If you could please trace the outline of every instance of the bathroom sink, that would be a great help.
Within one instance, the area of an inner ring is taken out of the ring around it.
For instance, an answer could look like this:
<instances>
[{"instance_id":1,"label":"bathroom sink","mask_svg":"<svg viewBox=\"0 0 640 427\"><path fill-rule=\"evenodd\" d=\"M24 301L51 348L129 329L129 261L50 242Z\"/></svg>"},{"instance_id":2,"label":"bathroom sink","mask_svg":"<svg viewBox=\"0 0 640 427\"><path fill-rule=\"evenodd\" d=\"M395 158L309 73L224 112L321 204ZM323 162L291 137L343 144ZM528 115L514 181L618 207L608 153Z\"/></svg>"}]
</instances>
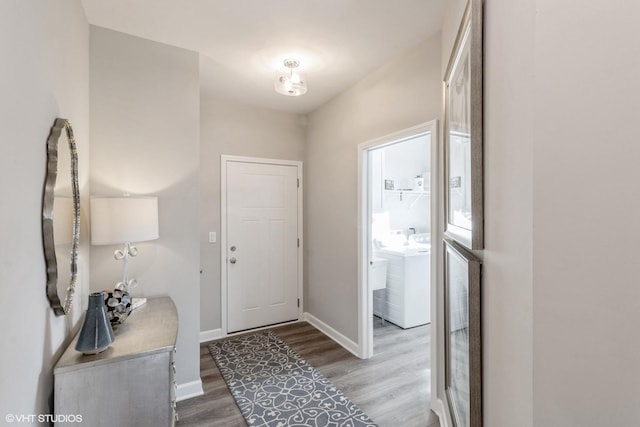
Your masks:
<instances>
[{"instance_id":1,"label":"bathroom sink","mask_svg":"<svg viewBox=\"0 0 640 427\"><path fill-rule=\"evenodd\" d=\"M387 251L393 253L407 256L418 255L426 252L430 252L431 247L430 238L430 233L419 233L410 235L408 238L400 234L391 236L388 240L380 241L375 238L373 242L375 250Z\"/></svg>"},{"instance_id":2,"label":"bathroom sink","mask_svg":"<svg viewBox=\"0 0 640 427\"><path fill-rule=\"evenodd\" d=\"M410 244L414 243L417 244L429 244L429 246L431 241L431 237L430 233L416 233L418 234L414 234L410 235L408 239Z\"/></svg>"}]
</instances>

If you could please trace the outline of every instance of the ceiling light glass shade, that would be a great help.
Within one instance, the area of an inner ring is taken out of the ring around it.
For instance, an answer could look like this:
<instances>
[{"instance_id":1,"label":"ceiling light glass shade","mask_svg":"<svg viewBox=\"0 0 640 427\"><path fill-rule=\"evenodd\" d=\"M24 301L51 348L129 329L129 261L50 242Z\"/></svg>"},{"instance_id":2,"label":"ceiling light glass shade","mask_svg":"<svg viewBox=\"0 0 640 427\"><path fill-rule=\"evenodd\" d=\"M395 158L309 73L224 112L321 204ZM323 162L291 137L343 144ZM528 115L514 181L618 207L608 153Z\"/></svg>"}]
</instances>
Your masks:
<instances>
[{"instance_id":1,"label":"ceiling light glass shade","mask_svg":"<svg viewBox=\"0 0 640 427\"><path fill-rule=\"evenodd\" d=\"M302 75L295 73L277 76L274 86L275 89L278 93L289 96L299 96L305 94L307 91L307 87L306 80Z\"/></svg>"},{"instance_id":2,"label":"ceiling light glass shade","mask_svg":"<svg viewBox=\"0 0 640 427\"><path fill-rule=\"evenodd\" d=\"M307 85L306 76L300 73L292 71L293 69L298 67L300 63L296 60L288 59L284 61L285 67L289 69L289 71L280 73L276 76L274 87L275 91L278 93L289 96L299 96L305 94L307 91Z\"/></svg>"}]
</instances>

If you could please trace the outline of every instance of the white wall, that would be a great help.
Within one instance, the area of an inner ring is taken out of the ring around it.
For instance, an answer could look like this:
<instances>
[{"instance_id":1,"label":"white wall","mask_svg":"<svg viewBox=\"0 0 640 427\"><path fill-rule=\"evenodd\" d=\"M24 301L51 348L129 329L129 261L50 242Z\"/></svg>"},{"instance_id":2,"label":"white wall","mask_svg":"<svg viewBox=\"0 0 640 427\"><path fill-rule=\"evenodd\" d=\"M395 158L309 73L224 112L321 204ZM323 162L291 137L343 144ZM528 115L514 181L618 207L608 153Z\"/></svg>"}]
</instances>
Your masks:
<instances>
[{"instance_id":1,"label":"white wall","mask_svg":"<svg viewBox=\"0 0 640 427\"><path fill-rule=\"evenodd\" d=\"M416 188L415 179L417 175L426 176L427 183L429 182L431 166L431 136L425 135L401 143L392 145L381 149L384 153L384 177L376 184L384 189L384 180L393 179L395 189L410 188ZM431 198L423 194L413 194L405 192L401 195L397 192L383 191L384 210L389 212L391 230L400 230L408 236L410 227L415 228L418 233L429 232L431 227L431 217L430 212ZM380 192L374 188L374 192Z\"/></svg>"},{"instance_id":2,"label":"white wall","mask_svg":"<svg viewBox=\"0 0 640 427\"><path fill-rule=\"evenodd\" d=\"M51 2L14 0L0 2L0 56L4 59L0 71L0 119L4 133L0 158L0 243L0 288L5 298L3 313L3 342L0 360L0 415L4 421L6 414L38 414L51 412L52 374L53 366L71 339L87 302L89 283L89 255L86 219L86 208L89 191L89 28L80 1ZM79 181L82 200L81 240L79 256L79 280L71 315L56 317L45 295L46 276L42 242L41 209L43 185L46 167L46 142L49 131L56 117L68 118L73 124L79 158Z\"/></svg>"},{"instance_id":3,"label":"white wall","mask_svg":"<svg viewBox=\"0 0 640 427\"><path fill-rule=\"evenodd\" d=\"M305 164L305 310L326 323L354 342L358 341L357 298L357 145L440 117L441 92L440 77L440 39L439 35L422 43L369 75L348 90L309 115Z\"/></svg>"},{"instance_id":4,"label":"white wall","mask_svg":"<svg viewBox=\"0 0 640 427\"><path fill-rule=\"evenodd\" d=\"M200 166L201 192L201 212L200 243L202 272L201 279L201 331L211 331L221 328L220 272L220 155L233 155L303 161L304 141L304 134L306 118L296 114L248 106L242 106L218 99L204 90L201 95L201 143ZM208 235L209 231L216 231L218 238L218 243L208 244Z\"/></svg>"},{"instance_id":5,"label":"white wall","mask_svg":"<svg viewBox=\"0 0 640 427\"><path fill-rule=\"evenodd\" d=\"M199 270L200 264L199 243L199 61L196 53L93 26L91 30L91 185L93 195L121 195L123 191L135 195L154 195L158 197L160 238L155 241L137 244L139 255L130 261L130 275L138 279L140 285L132 291L132 296L170 295L176 304L179 316L179 328L176 359L178 384L182 386L199 380L199 345L200 307ZM92 246L92 290L110 289L122 278L122 263L113 259L114 246Z\"/></svg>"},{"instance_id":6,"label":"white wall","mask_svg":"<svg viewBox=\"0 0 640 427\"><path fill-rule=\"evenodd\" d=\"M637 270L640 207L638 162L640 151L637 124L640 107L640 61L637 28L640 21L640 3L620 0L588 3L583 8L568 0L536 0L534 65L535 74L533 176L533 319L534 425L539 426L630 426L640 424L640 289Z\"/></svg>"}]
</instances>

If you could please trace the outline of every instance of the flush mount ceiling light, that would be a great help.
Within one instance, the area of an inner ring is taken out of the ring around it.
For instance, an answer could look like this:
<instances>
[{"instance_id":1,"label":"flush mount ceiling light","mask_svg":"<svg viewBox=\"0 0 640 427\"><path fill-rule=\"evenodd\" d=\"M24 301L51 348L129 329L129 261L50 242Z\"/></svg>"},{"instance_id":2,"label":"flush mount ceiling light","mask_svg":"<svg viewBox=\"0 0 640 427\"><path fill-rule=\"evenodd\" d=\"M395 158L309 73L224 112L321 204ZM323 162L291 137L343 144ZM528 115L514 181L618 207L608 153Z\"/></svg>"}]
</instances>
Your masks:
<instances>
[{"instance_id":1,"label":"flush mount ceiling light","mask_svg":"<svg viewBox=\"0 0 640 427\"><path fill-rule=\"evenodd\" d=\"M305 94L307 91L307 84L305 76L304 76L298 72L294 72L294 69L300 66L299 61L294 59L284 59L284 66L289 69L289 73L279 73L276 77L274 85L275 91L281 94L289 96L299 96Z\"/></svg>"}]
</instances>

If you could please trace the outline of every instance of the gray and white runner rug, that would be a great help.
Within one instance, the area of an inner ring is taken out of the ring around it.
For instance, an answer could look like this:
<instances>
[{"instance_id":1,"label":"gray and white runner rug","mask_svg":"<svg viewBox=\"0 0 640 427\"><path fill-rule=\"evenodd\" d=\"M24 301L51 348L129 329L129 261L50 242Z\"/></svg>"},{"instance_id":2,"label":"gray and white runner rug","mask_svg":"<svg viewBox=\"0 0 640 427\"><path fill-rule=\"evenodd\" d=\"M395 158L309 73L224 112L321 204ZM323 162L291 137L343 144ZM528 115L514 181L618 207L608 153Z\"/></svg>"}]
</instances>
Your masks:
<instances>
[{"instance_id":1,"label":"gray and white runner rug","mask_svg":"<svg viewBox=\"0 0 640 427\"><path fill-rule=\"evenodd\" d=\"M249 426L288 427L376 427L375 423L328 380L289 347L277 335L269 331L231 338L215 342L209 345L209 349L241 411Z\"/></svg>"}]
</instances>

